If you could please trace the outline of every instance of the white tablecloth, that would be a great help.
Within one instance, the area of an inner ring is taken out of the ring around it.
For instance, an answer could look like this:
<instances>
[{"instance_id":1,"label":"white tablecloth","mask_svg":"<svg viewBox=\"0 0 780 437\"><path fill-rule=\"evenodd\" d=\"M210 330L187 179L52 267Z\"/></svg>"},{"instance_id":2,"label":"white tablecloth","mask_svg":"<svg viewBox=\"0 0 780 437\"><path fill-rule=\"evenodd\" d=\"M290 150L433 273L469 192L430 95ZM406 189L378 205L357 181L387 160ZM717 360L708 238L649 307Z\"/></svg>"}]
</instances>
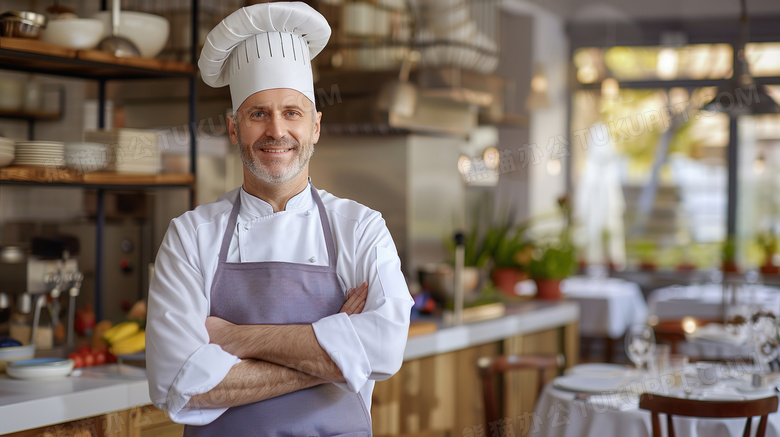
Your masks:
<instances>
[{"instance_id":1,"label":"white tablecloth","mask_svg":"<svg viewBox=\"0 0 780 437\"><path fill-rule=\"evenodd\" d=\"M629 325L645 323L647 318L648 309L640 288L636 283L616 278L571 277L563 281L561 285L562 291L568 299L579 303L581 308L580 331L583 336L606 337L616 339L622 337Z\"/></svg>"},{"instance_id":2,"label":"white tablecloth","mask_svg":"<svg viewBox=\"0 0 780 437\"><path fill-rule=\"evenodd\" d=\"M511 420L517 436L527 435L537 437L652 437L651 415L649 411L641 410L627 398L612 398L608 401L603 402L596 400L598 395L587 400L575 400L576 394L568 391L557 389L550 382L544 390L533 413L526 413L504 420ZM711 437L742 436L746 419L704 419L681 417L674 417L675 429L677 437ZM774 413L769 416L766 437L780 437L780 414ZM665 419L661 418L662 428L665 428ZM757 423L754 419L753 428L754 433Z\"/></svg>"},{"instance_id":3,"label":"white tablecloth","mask_svg":"<svg viewBox=\"0 0 780 437\"><path fill-rule=\"evenodd\" d=\"M702 284L698 285L682 286L677 285L658 289L650 293L647 300L649 314L657 316L661 320L678 320L688 316L702 319L717 320L723 320L723 286L719 284ZM752 285L743 285L739 293L741 303L761 305L764 310L772 311L777 315L780 311L780 289L761 285L756 284Z\"/></svg>"}]
</instances>

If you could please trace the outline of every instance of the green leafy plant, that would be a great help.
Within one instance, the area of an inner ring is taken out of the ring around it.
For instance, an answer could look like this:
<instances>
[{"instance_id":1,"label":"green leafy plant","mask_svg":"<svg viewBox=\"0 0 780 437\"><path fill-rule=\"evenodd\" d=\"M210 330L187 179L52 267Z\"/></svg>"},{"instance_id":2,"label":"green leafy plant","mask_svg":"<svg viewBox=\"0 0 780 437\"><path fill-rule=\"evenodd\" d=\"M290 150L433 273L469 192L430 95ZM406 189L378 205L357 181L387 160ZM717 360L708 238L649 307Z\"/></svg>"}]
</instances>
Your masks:
<instances>
[{"instance_id":1,"label":"green leafy plant","mask_svg":"<svg viewBox=\"0 0 780 437\"><path fill-rule=\"evenodd\" d=\"M527 266L533 246L526 237L525 232L528 225L523 224L516 226L506 226L499 228L494 231L494 238L490 238L490 249L494 268L517 268L521 269Z\"/></svg>"},{"instance_id":2,"label":"green leafy plant","mask_svg":"<svg viewBox=\"0 0 780 437\"><path fill-rule=\"evenodd\" d=\"M737 247L736 243L736 239L733 235L729 235L724 242L721 248L721 258L724 263L729 262L733 262L736 257L736 251Z\"/></svg>"},{"instance_id":3,"label":"green leafy plant","mask_svg":"<svg viewBox=\"0 0 780 437\"><path fill-rule=\"evenodd\" d=\"M498 220L487 217L486 211L493 211L493 207L490 203L477 208L472 211L471 224L468 231L464 232L465 266L482 267L493 266L520 267L522 257L516 258L516 254L525 249L529 244L525 239L525 233L528 223L515 224L515 214L509 212L501 215ZM456 246L453 238L445 238L444 242L453 260Z\"/></svg>"},{"instance_id":4,"label":"green leafy plant","mask_svg":"<svg viewBox=\"0 0 780 437\"><path fill-rule=\"evenodd\" d=\"M777 238L773 231L765 232L759 233L756 237L756 241L761 248L763 252L764 258L763 262L766 264L771 264L772 259L773 255L777 252Z\"/></svg>"},{"instance_id":5,"label":"green leafy plant","mask_svg":"<svg viewBox=\"0 0 780 437\"><path fill-rule=\"evenodd\" d=\"M536 248L536 255L530 260L528 267L528 271L531 278L538 279L563 279L569 277L576 271L577 265L576 251L573 245L569 244L551 244Z\"/></svg>"},{"instance_id":6,"label":"green leafy plant","mask_svg":"<svg viewBox=\"0 0 780 437\"><path fill-rule=\"evenodd\" d=\"M568 198L564 197L557 200L564 219L564 225L558 237L552 241L543 244L537 245L534 254L528 265L528 272L532 279L563 279L569 277L575 272L578 265L577 253L576 248L571 240L570 233L571 213Z\"/></svg>"}]
</instances>

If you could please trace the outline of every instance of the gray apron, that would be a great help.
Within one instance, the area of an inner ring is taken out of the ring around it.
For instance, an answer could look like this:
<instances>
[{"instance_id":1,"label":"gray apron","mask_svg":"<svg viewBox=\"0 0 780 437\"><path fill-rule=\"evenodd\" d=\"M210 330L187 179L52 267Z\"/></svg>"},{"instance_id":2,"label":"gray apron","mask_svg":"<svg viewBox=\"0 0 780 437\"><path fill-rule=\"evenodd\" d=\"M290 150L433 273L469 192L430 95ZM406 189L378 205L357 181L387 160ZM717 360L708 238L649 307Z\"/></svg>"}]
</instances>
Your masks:
<instances>
[{"instance_id":1,"label":"gray apron","mask_svg":"<svg viewBox=\"0 0 780 437\"><path fill-rule=\"evenodd\" d=\"M318 208L327 249L329 265L323 266L282 262L256 262L230 263L226 262L230 242L235 229L242 196L237 195L222 241L217 269L211 289L211 314L237 324L310 324L320 319L337 313L345 301L345 293L336 272L336 254L328 218L318 192L311 186L312 197ZM257 436L371 436L370 416L359 394L346 391L329 382L318 386L290 393L270 399L229 409L212 423L202 426L186 426L184 435L224 437Z\"/></svg>"}]
</instances>

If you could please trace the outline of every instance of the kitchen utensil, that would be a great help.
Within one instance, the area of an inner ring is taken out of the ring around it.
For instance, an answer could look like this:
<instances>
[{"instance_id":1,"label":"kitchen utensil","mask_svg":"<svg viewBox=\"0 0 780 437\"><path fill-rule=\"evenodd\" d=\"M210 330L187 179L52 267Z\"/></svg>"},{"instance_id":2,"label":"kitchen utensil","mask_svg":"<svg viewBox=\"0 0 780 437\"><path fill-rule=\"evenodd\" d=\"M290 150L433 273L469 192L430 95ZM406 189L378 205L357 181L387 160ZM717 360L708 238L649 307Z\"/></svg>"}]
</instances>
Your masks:
<instances>
[{"instance_id":1,"label":"kitchen utensil","mask_svg":"<svg viewBox=\"0 0 780 437\"><path fill-rule=\"evenodd\" d=\"M99 50L111 53L117 57L135 57L140 56L140 52L134 43L126 38L119 36L120 18L120 0L113 0L111 15L112 21L111 30L112 34L99 42L98 46Z\"/></svg>"},{"instance_id":2,"label":"kitchen utensil","mask_svg":"<svg viewBox=\"0 0 780 437\"><path fill-rule=\"evenodd\" d=\"M149 58L153 58L160 54L168 41L170 30L170 21L164 17L159 15L149 13L123 10L120 17L118 35L127 39L133 43L139 50L142 57ZM101 20L104 24L104 34L106 37L111 30L111 11L102 11L93 15L93 18Z\"/></svg>"},{"instance_id":3,"label":"kitchen utensil","mask_svg":"<svg viewBox=\"0 0 780 437\"><path fill-rule=\"evenodd\" d=\"M37 358L39 359L22 360L9 363L5 369L9 376L19 379L32 380L45 380L56 379L67 376L73 370L74 362L72 359L48 358Z\"/></svg>"},{"instance_id":4,"label":"kitchen utensil","mask_svg":"<svg viewBox=\"0 0 780 437\"><path fill-rule=\"evenodd\" d=\"M44 28L46 28L48 19L45 15L28 11L10 11L0 14L0 36L37 39L39 38Z\"/></svg>"}]
</instances>

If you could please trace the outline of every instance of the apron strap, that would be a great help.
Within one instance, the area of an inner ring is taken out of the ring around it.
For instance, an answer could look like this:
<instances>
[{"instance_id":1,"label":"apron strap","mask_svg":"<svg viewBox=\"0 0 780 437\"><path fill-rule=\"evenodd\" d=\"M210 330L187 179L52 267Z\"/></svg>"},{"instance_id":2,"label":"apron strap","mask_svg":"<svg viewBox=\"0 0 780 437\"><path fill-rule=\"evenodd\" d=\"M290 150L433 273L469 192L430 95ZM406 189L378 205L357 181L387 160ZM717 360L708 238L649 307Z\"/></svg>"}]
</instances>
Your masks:
<instances>
[{"instance_id":1,"label":"apron strap","mask_svg":"<svg viewBox=\"0 0 780 437\"><path fill-rule=\"evenodd\" d=\"M240 210L241 200L241 188L239 188L228 222L222 241L218 259L218 263L225 263L226 261L230 243L235 230L238 214Z\"/></svg>"},{"instance_id":2,"label":"apron strap","mask_svg":"<svg viewBox=\"0 0 780 437\"><path fill-rule=\"evenodd\" d=\"M313 199L317 205L318 209L327 249L329 267L336 268L336 253L330 224L322 201L317 191L313 185L311 185L311 191Z\"/></svg>"}]
</instances>

